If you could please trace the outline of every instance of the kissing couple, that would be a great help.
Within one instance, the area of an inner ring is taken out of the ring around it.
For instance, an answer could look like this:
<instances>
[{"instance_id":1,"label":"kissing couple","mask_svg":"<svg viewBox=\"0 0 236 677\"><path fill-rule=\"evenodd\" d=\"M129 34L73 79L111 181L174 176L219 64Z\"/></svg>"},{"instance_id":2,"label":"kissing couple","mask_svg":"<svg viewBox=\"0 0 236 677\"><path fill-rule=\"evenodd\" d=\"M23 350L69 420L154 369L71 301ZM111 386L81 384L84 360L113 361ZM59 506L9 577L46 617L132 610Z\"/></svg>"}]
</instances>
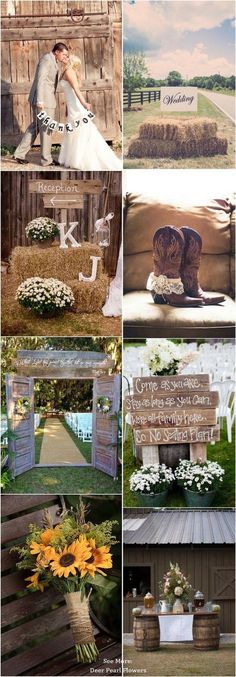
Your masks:
<instances>
[{"instance_id":1,"label":"kissing couple","mask_svg":"<svg viewBox=\"0 0 236 677\"><path fill-rule=\"evenodd\" d=\"M34 142L39 132L41 149L41 166L50 167L56 165L83 171L122 170L121 162L103 138L93 121L88 116L91 107L80 92L81 70L81 61L76 55L70 54L67 46L61 42L57 42L51 51L40 58L28 99L32 107L33 118L14 154L16 162L23 165L28 164L26 157ZM66 104L68 128L73 131L65 130L58 161L53 160L51 155L52 139L52 131L37 116L40 112L45 111L50 118L54 120L56 108L56 92L59 81L62 83ZM76 119L76 128L74 125Z\"/></svg>"}]
</instances>

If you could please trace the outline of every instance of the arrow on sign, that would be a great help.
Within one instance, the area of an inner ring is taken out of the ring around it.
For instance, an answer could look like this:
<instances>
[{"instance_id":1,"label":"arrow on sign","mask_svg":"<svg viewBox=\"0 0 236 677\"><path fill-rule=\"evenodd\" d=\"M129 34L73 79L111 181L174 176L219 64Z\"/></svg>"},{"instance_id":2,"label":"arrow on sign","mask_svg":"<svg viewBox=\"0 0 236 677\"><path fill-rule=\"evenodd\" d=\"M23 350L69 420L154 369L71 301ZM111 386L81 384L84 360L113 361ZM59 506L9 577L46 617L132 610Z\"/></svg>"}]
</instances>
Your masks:
<instances>
[{"instance_id":1,"label":"arrow on sign","mask_svg":"<svg viewBox=\"0 0 236 677\"><path fill-rule=\"evenodd\" d=\"M78 200L76 199L66 197L65 199L61 198L61 199L55 196L54 197L50 199L50 203L54 206L55 206L55 203L66 202L78 202Z\"/></svg>"}]
</instances>

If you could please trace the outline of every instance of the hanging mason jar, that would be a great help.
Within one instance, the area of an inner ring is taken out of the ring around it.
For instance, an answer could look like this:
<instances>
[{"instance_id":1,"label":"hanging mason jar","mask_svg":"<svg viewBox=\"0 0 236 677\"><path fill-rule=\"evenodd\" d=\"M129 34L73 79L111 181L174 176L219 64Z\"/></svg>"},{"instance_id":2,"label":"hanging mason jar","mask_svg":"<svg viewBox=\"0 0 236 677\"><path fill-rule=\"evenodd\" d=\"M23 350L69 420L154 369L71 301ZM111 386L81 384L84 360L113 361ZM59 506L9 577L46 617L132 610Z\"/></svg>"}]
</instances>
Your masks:
<instances>
[{"instance_id":1,"label":"hanging mason jar","mask_svg":"<svg viewBox=\"0 0 236 677\"><path fill-rule=\"evenodd\" d=\"M95 223L95 242L101 247L107 248L110 244L110 220L114 217L114 213L112 212L105 217L101 219L98 219Z\"/></svg>"}]
</instances>

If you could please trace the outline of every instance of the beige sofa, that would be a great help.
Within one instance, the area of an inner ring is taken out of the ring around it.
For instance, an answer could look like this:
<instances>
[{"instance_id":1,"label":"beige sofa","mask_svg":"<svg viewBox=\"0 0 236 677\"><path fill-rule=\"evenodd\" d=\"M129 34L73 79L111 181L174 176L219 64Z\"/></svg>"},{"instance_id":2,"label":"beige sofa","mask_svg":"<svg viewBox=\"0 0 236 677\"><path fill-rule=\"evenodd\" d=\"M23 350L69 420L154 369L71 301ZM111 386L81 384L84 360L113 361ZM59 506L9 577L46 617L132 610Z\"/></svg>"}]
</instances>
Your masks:
<instances>
[{"instance_id":1,"label":"beige sofa","mask_svg":"<svg viewBox=\"0 0 236 677\"><path fill-rule=\"evenodd\" d=\"M185 338L210 337L234 337L235 314L234 289L234 242L235 214L234 207L225 199L214 200L208 204L193 206L189 208L161 202L153 197L128 193L125 200L124 237L124 290L123 309L124 337L181 337ZM145 289L148 276L153 269L152 254L152 242L155 231L165 225L188 226L198 231L202 238L203 245L200 272L200 281L202 288L213 296L220 292L225 293L226 299L223 304L194 308L175 308L168 305L154 304L150 292Z\"/></svg>"}]
</instances>

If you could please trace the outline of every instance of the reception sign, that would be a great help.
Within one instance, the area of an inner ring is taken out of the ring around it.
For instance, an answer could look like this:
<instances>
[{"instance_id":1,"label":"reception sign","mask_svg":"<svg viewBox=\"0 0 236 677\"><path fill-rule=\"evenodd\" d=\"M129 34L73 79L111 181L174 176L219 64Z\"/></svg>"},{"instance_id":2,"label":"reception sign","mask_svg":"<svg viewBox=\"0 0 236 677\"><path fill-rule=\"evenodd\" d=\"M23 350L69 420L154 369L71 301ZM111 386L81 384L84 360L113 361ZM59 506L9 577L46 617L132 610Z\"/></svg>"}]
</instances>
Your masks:
<instances>
[{"instance_id":1,"label":"reception sign","mask_svg":"<svg viewBox=\"0 0 236 677\"><path fill-rule=\"evenodd\" d=\"M198 108L198 92L197 87L161 87L160 106L161 111L170 112L196 112Z\"/></svg>"}]
</instances>

